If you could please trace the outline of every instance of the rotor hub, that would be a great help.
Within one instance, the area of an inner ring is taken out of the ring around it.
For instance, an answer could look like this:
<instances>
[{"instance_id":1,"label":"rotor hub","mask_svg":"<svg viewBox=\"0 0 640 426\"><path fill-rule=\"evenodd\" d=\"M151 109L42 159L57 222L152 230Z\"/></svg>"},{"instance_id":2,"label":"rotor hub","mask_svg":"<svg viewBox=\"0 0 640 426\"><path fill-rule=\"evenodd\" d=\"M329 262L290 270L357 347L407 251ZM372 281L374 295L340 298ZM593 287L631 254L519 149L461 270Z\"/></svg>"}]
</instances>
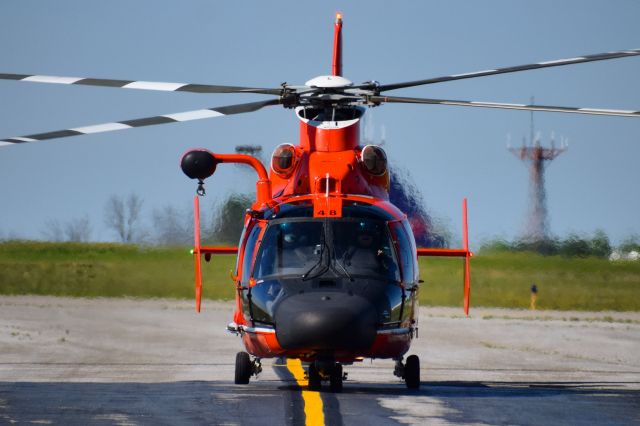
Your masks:
<instances>
[{"instance_id":1,"label":"rotor hub","mask_svg":"<svg viewBox=\"0 0 640 426\"><path fill-rule=\"evenodd\" d=\"M341 76L331 75L323 75L311 79L306 82L305 85L314 88L343 88L348 87L353 85L353 82Z\"/></svg>"}]
</instances>

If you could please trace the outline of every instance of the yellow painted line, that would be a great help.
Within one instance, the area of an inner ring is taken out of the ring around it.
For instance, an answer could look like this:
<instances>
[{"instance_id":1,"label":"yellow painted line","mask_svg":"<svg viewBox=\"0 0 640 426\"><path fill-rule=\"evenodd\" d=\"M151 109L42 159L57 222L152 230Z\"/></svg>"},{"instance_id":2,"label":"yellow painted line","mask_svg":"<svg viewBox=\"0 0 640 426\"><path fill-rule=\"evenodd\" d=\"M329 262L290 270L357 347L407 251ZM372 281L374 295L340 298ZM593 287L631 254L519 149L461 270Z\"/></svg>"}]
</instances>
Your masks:
<instances>
[{"instance_id":1,"label":"yellow painted line","mask_svg":"<svg viewBox=\"0 0 640 426\"><path fill-rule=\"evenodd\" d=\"M297 359L287 359L287 367L296 380L297 384L302 388L302 396L304 401L305 423L306 426L325 426L322 400L319 392L306 390L308 386L308 381L305 377L304 369L302 367L301 361Z\"/></svg>"}]
</instances>

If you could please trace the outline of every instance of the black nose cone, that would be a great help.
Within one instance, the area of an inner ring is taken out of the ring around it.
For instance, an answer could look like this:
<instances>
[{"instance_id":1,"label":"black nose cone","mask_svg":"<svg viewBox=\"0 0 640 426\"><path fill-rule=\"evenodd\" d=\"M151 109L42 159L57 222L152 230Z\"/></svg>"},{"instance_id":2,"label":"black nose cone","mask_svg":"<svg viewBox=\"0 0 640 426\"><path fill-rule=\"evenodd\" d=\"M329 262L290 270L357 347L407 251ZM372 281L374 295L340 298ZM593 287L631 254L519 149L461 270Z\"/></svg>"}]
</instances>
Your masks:
<instances>
[{"instance_id":1,"label":"black nose cone","mask_svg":"<svg viewBox=\"0 0 640 426\"><path fill-rule=\"evenodd\" d=\"M356 295L350 296L344 293L318 292L311 292L293 295L281 301L274 314L276 327L276 336L281 346L286 349L343 350L354 350L370 348L376 336L376 321L377 317L375 307L366 299Z\"/></svg>"}]
</instances>

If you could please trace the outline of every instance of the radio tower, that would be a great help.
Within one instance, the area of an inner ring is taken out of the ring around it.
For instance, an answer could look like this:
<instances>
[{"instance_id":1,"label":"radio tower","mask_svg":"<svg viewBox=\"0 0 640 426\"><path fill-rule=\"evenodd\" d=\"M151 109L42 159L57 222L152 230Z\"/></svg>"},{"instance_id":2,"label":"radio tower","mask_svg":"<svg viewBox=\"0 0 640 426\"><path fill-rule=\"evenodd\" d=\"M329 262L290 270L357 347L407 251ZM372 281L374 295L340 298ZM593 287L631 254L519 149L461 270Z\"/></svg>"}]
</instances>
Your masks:
<instances>
[{"instance_id":1,"label":"radio tower","mask_svg":"<svg viewBox=\"0 0 640 426\"><path fill-rule=\"evenodd\" d=\"M534 139L534 131L533 110L531 113L530 136L530 142L528 146L524 138L522 148L515 148L507 147L511 152L521 160L529 164L529 171L530 175L529 186L529 209L525 231L525 238L531 242L543 241L547 239L549 234L548 219L548 214L546 202L546 194L544 180L544 175L546 164L556 158L567 149L568 143L563 139L560 148L555 147L555 142L552 134L549 148L542 147L540 143L540 137L538 134ZM531 103L533 106L533 97Z\"/></svg>"}]
</instances>

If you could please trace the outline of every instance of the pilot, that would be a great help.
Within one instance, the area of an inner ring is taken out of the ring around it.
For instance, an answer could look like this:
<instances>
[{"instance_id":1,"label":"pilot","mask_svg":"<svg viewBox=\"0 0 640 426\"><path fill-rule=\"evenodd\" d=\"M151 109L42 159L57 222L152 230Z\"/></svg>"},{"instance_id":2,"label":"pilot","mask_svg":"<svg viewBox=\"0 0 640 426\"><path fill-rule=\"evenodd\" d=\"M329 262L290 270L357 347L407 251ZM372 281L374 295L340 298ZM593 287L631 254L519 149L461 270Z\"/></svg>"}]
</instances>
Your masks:
<instances>
[{"instance_id":1,"label":"pilot","mask_svg":"<svg viewBox=\"0 0 640 426\"><path fill-rule=\"evenodd\" d=\"M395 277L397 268L392 258L385 251L381 245L380 239L376 237L375 232L371 229L366 228L359 231L355 239L357 245L349 249L345 257L345 263L351 272L356 272L381 274L388 277Z\"/></svg>"},{"instance_id":2,"label":"pilot","mask_svg":"<svg viewBox=\"0 0 640 426\"><path fill-rule=\"evenodd\" d=\"M376 270L379 266L378 256L383 252L374 247L374 237L370 230L366 229L359 232L356 237L356 245L348 250L346 254L346 265L356 269L365 269Z\"/></svg>"},{"instance_id":3,"label":"pilot","mask_svg":"<svg viewBox=\"0 0 640 426\"><path fill-rule=\"evenodd\" d=\"M297 268L302 267L309 261L313 251L313 248L307 244L307 238L303 235L299 235L292 231L284 233L283 238L283 251L282 255L284 267L292 267Z\"/></svg>"}]
</instances>

